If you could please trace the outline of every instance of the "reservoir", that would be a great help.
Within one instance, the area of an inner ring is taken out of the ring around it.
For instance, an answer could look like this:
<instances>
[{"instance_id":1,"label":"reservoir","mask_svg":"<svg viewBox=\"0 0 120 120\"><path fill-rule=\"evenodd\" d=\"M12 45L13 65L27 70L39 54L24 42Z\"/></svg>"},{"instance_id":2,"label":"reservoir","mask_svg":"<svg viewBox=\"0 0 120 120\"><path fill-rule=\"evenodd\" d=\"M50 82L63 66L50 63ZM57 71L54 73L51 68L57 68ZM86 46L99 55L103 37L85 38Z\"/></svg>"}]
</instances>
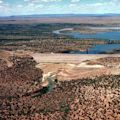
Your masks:
<instances>
[{"instance_id":1,"label":"reservoir","mask_svg":"<svg viewBox=\"0 0 120 120\"><path fill-rule=\"evenodd\" d=\"M88 34L90 33L84 33L76 32L72 31L75 29L71 28L66 28L54 31L52 32L55 34L59 35L63 35L78 39L92 39L107 40L111 41L116 40L120 40L120 27L90 27L88 28L92 30L95 29L109 30L111 31L100 32L92 33ZM96 45L84 52L76 51L71 52L71 53L78 54L87 54L85 53L92 54L97 54L104 53L109 52L107 53L114 51L114 50L118 50L119 52L120 48L120 44L106 44L102 45Z\"/></svg>"}]
</instances>

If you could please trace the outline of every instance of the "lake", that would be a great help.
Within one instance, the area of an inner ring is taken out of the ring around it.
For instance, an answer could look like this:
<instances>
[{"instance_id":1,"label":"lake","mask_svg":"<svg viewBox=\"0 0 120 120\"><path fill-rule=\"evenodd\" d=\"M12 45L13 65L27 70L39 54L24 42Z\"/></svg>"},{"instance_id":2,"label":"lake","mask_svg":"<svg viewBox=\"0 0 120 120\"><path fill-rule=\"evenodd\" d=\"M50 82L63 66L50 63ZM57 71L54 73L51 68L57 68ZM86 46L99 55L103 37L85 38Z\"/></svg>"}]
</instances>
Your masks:
<instances>
[{"instance_id":1,"label":"lake","mask_svg":"<svg viewBox=\"0 0 120 120\"><path fill-rule=\"evenodd\" d=\"M79 33L73 32L63 34L69 36L70 36L74 38L85 39L85 38L88 39L86 38L100 39L113 40L120 40L120 31L111 31L109 32L100 32L88 34Z\"/></svg>"},{"instance_id":2,"label":"lake","mask_svg":"<svg viewBox=\"0 0 120 120\"><path fill-rule=\"evenodd\" d=\"M78 39L90 39L88 38L92 39L111 40L109 41L116 40L120 40L120 27L94 27L96 28L92 27L89 27L89 29L100 29L107 30L111 30L113 31L100 32L89 34L77 32L72 32L73 30L73 28L66 28L54 31L52 32L55 34L60 35L64 35L72 37ZM115 50L120 50L120 44L105 44L103 45L96 45L91 48L87 51L83 52L77 51L70 52L72 53L83 54L89 53L87 54L97 54L102 53L111 52ZM66 32L63 31L68 31Z\"/></svg>"}]
</instances>

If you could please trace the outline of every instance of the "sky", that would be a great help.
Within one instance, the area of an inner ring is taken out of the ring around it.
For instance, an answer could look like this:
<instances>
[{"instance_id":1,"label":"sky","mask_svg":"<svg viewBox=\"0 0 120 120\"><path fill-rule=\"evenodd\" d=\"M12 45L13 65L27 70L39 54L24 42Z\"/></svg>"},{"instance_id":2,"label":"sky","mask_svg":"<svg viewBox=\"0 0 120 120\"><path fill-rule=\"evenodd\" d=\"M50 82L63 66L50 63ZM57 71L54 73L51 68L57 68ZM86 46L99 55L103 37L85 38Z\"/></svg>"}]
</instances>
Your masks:
<instances>
[{"instance_id":1,"label":"sky","mask_svg":"<svg viewBox=\"0 0 120 120\"><path fill-rule=\"evenodd\" d=\"M0 0L0 16L4 16L19 15L23 15L40 14L98 14L115 13L120 13L120 0Z\"/></svg>"}]
</instances>

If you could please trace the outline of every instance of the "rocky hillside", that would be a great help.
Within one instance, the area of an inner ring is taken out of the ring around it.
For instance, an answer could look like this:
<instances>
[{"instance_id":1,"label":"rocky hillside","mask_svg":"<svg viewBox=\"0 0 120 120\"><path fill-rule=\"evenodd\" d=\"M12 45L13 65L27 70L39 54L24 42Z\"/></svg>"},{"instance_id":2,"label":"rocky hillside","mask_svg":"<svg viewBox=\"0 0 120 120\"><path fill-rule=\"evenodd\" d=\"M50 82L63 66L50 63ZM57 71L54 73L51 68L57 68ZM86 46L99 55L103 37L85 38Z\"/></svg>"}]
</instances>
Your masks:
<instances>
[{"instance_id":1,"label":"rocky hillside","mask_svg":"<svg viewBox=\"0 0 120 120\"><path fill-rule=\"evenodd\" d=\"M119 114L120 108L120 75L116 76L111 76L113 75L99 77L92 79L86 79L70 81L66 81L58 83L56 83L56 87L51 91L48 91L47 87L41 87L40 83L40 79L42 76L42 72L41 70L34 67L35 63L32 58L28 57L24 58L20 58L19 57L15 58L11 58L10 60L14 63L12 67L6 67L6 64L2 61L1 60L2 66L0 72L0 119L3 120L103 120L119 120L120 116L120 112ZM3 71L3 66L5 66L4 70ZM36 80L38 84L33 84L36 83Z\"/></svg>"}]
</instances>

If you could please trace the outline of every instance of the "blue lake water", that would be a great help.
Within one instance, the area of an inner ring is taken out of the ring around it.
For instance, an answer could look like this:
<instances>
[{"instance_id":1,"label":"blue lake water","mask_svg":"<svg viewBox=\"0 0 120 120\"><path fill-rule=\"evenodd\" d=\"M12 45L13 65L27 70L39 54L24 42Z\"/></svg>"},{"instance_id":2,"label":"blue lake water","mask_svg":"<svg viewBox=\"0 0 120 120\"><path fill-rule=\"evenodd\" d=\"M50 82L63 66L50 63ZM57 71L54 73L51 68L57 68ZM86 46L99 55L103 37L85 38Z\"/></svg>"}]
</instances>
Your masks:
<instances>
[{"instance_id":1,"label":"blue lake water","mask_svg":"<svg viewBox=\"0 0 120 120\"><path fill-rule=\"evenodd\" d=\"M77 51L73 52L75 51L71 52L71 54L101 54L107 52L108 52L108 53L113 51L114 50L120 50L120 44L105 44L103 45L96 45L86 51L80 52L81 51Z\"/></svg>"},{"instance_id":2,"label":"blue lake water","mask_svg":"<svg viewBox=\"0 0 120 120\"><path fill-rule=\"evenodd\" d=\"M87 38L102 39L111 40L120 40L120 31L112 31L110 32L100 32L93 34L84 34L72 32L74 33L71 32L69 33L65 33L64 35L70 36L74 38L84 39Z\"/></svg>"},{"instance_id":3,"label":"blue lake water","mask_svg":"<svg viewBox=\"0 0 120 120\"><path fill-rule=\"evenodd\" d=\"M117 29L117 30L114 29L113 31L105 32L99 32L92 34L85 34L76 32L72 32L72 29L70 28L65 28L67 29L63 29L54 31L54 34L60 35L64 35L79 39L85 39L89 38L92 39L111 40L109 41L116 40L120 40L120 30ZM90 54L96 54L108 52L111 52L115 50L120 50L120 44L106 44L102 45L96 45L91 48L87 51L84 52L76 51L71 52L71 53L76 54L87 54L85 53ZM71 31L69 32L62 32L67 30L67 31Z\"/></svg>"}]
</instances>

